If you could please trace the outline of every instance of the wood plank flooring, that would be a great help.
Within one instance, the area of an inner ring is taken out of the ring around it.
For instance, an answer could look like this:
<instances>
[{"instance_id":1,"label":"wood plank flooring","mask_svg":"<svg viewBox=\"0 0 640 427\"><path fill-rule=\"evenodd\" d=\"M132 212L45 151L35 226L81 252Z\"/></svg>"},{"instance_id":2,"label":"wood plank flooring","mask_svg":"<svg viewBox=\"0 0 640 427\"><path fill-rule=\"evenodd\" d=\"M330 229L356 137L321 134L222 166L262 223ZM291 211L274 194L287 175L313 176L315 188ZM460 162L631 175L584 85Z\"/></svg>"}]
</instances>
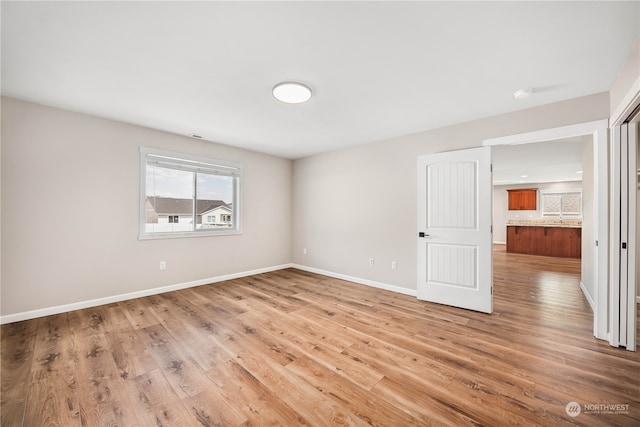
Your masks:
<instances>
[{"instance_id":1,"label":"wood plank flooring","mask_svg":"<svg viewBox=\"0 0 640 427\"><path fill-rule=\"evenodd\" d=\"M422 302L410 297L294 269L290 269L1 326L1 426L302 426L523 425L640 426L640 354L613 348L593 338L591 311L579 288L580 260L507 254L501 245L494 252L494 314L488 315ZM582 413L572 418L564 410L571 400L583 405ZM614 413L599 405L629 405L622 413Z\"/></svg>"}]
</instances>

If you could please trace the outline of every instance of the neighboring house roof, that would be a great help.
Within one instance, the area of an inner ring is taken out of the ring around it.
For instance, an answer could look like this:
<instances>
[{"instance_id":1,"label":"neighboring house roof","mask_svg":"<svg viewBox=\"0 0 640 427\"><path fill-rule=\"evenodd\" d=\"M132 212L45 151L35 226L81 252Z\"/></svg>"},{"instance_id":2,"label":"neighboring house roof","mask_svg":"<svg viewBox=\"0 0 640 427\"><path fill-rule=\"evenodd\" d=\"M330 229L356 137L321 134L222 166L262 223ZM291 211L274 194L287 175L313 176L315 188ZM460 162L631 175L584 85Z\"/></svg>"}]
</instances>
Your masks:
<instances>
[{"instance_id":1,"label":"neighboring house roof","mask_svg":"<svg viewBox=\"0 0 640 427\"><path fill-rule=\"evenodd\" d=\"M213 212L214 211L219 210L223 210L227 212L231 213L230 205L224 205L222 206L217 206L213 208L202 212L201 215L206 215Z\"/></svg>"},{"instance_id":2,"label":"neighboring house roof","mask_svg":"<svg viewBox=\"0 0 640 427\"><path fill-rule=\"evenodd\" d=\"M192 199L185 199L162 197L148 197L146 199L146 206L150 206L156 215L192 215L193 203ZM226 207L227 205L223 200L197 200L196 207L196 213L199 215L219 207L222 206ZM147 211L146 215L149 217L150 213Z\"/></svg>"}]
</instances>

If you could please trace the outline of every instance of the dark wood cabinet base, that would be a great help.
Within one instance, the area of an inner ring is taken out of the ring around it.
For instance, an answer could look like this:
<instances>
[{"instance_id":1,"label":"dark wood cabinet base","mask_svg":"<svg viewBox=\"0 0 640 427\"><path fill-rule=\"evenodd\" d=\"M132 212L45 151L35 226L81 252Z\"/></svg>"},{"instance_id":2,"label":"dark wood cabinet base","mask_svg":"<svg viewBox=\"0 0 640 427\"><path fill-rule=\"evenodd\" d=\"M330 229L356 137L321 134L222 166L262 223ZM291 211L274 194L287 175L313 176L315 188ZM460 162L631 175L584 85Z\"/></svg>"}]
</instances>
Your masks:
<instances>
[{"instance_id":1,"label":"dark wood cabinet base","mask_svg":"<svg viewBox=\"0 0 640 427\"><path fill-rule=\"evenodd\" d=\"M522 253L526 254L550 256L576 258L581 258L581 228L530 226L507 226L507 252Z\"/></svg>"}]
</instances>

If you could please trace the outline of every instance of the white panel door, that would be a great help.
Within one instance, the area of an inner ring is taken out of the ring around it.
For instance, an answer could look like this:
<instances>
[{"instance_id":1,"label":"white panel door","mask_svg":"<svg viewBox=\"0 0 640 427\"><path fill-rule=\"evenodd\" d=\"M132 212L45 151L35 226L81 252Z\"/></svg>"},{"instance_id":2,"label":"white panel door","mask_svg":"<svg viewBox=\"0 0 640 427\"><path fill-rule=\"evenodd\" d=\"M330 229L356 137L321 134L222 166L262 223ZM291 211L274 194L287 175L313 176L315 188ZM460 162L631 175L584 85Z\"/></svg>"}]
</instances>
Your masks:
<instances>
[{"instance_id":1,"label":"white panel door","mask_svg":"<svg viewBox=\"0 0 640 427\"><path fill-rule=\"evenodd\" d=\"M614 140L612 152L612 243L611 262L613 266L611 274L610 299L611 303L610 322L610 345L617 347L622 346L631 351L636 351L637 308L636 301L636 258L638 247L636 227L638 226L637 198L637 176L638 123L640 119L640 115L614 128Z\"/></svg>"},{"instance_id":2,"label":"white panel door","mask_svg":"<svg viewBox=\"0 0 640 427\"><path fill-rule=\"evenodd\" d=\"M482 312L491 313L493 308L492 291L492 192L491 147L480 148L427 155L418 157L418 298L424 300Z\"/></svg>"}]
</instances>

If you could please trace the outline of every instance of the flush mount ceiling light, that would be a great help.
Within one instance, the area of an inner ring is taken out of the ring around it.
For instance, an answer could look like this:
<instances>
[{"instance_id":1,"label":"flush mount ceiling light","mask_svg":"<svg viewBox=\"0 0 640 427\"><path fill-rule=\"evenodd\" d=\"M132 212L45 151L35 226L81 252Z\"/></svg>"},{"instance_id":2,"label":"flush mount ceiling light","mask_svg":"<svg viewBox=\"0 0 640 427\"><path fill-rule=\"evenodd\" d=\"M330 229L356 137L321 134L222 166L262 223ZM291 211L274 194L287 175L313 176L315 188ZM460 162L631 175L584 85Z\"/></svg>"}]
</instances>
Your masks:
<instances>
[{"instance_id":1,"label":"flush mount ceiling light","mask_svg":"<svg viewBox=\"0 0 640 427\"><path fill-rule=\"evenodd\" d=\"M310 88L302 83L292 82L282 82L274 86L272 92L274 97L281 102L292 104L299 104L308 101L311 97L312 92Z\"/></svg>"},{"instance_id":2,"label":"flush mount ceiling light","mask_svg":"<svg viewBox=\"0 0 640 427\"><path fill-rule=\"evenodd\" d=\"M519 100L527 98L532 95L534 89L530 88L526 88L528 89L522 89L515 91L513 95L516 100Z\"/></svg>"}]
</instances>

